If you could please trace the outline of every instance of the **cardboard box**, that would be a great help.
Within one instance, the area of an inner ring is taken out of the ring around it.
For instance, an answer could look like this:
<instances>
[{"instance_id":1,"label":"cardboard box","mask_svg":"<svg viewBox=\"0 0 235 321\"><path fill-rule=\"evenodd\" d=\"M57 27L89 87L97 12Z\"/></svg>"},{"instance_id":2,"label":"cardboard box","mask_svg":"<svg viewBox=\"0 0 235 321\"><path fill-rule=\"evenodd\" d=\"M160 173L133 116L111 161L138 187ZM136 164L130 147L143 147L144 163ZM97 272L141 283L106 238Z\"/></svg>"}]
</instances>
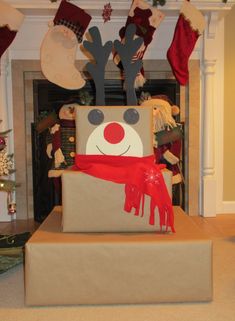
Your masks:
<instances>
[{"instance_id":1,"label":"cardboard box","mask_svg":"<svg viewBox=\"0 0 235 321\"><path fill-rule=\"evenodd\" d=\"M93 177L80 172L72 171L65 171L62 176L62 193L63 215L62 222L63 232L131 232L156 231L160 230L159 221L158 209L155 209L155 225L149 225L150 207L150 200L149 196L145 196L145 200L144 213L143 217L134 215L134 213L128 213L124 211L125 193L125 186ZM171 187L172 173L167 170L163 170L163 174L169 194L171 195Z\"/></svg>"},{"instance_id":2,"label":"cardboard box","mask_svg":"<svg viewBox=\"0 0 235 321\"><path fill-rule=\"evenodd\" d=\"M148 106L143 107L139 106L78 106L76 109L76 152L79 154L93 154L133 156L140 156L138 157L148 156L153 154L153 114L152 107ZM105 129L114 123L119 127L115 131L122 128L123 132L123 138L118 142L111 142L105 139ZM125 150L129 150L126 153Z\"/></svg>"},{"instance_id":3,"label":"cardboard box","mask_svg":"<svg viewBox=\"0 0 235 321\"><path fill-rule=\"evenodd\" d=\"M61 212L58 207L49 216L26 244L25 273L26 304L36 306L47 305L98 304L141 304L165 302L184 302L207 301L212 300L212 242L205 237L200 230L180 208L175 209L176 234L142 233L61 233Z\"/></svg>"}]
</instances>

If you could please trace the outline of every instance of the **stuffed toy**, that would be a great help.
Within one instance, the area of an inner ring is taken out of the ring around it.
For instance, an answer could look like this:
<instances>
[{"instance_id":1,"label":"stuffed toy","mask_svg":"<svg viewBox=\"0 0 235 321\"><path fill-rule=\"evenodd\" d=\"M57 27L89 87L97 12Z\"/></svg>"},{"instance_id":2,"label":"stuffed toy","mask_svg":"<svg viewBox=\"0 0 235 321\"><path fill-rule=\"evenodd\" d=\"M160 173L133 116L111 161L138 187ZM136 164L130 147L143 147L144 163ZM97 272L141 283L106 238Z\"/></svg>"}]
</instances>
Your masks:
<instances>
[{"instance_id":1,"label":"stuffed toy","mask_svg":"<svg viewBox=\"0 0 235 321\"><path fill-rule=\"evenodd\" d=\"M58 119L49 130L49 134L47 138L47 147L46 152L48 157L53 160L52 168L48 171L48 177L53 179L54 188L55 194L55 201L56 205L61 205L62 195L61 175L65 169L71 167L74 163L76 141L75 138L75 107L79 104L73 103L69 103L62 106L59 110Z\"/></svg>"},{"instance_id":2,"label":"stuffed toy","mask_svg":"<svg viewBox=\"0 0 235 321\"><path fill-rule=\"evenodd\" d=\"M153 122L154 144L154 150L156 161L156 163L166 164L167 168L173 172L172 184L177 184L182 182L182 177L179 164L180 160L182 141L182 131L180 127L176 122L174 118L179 112L179 107L173 104L167 96L163 95L159 95L155 96L149 97L140 104L143 106L153 106Z\"/></svg>"},{"instance_id":3,"label":"stuffed toy","mask_svg":"<svg viewBox=\"0 0 235 321\"><path fill-rule=\"evenodd\" d=\"M75 148L75 112L75 107L79 104L73 103L69 103L62 106L59 110L59 120L50 128L49 132L49 136L47 140L47 154L49 158L53 158L53 165L51 169L48 174L49 177L60 177L63 171L74 164Z\"/></svg>"}]
</instances>

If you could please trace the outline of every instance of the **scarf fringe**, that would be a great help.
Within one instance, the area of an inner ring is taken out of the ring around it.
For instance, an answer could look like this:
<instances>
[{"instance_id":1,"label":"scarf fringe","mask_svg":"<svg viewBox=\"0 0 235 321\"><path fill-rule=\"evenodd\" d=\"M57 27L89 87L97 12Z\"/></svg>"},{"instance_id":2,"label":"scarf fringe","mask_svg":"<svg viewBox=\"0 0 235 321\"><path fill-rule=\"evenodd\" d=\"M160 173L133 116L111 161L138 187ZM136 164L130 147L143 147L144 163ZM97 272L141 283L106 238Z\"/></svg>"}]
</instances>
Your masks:
<instances>
[{"instance_id":1,"label":"scarf fringe","mask_svg":"<svg viewBox=\"0 0 235 321\"><path fill-rule=\"evenodd\" d=\"M171 205L157 205L155 200L151 197L150 207L150 211L149 224L151 225L155 225L155 217L156 213L155 211L157 207L158 209L160 230L163 231L163 226L166 226L165 231L167 232L169 227L173 233L174 231L175 233L174 224L174 215L173 210ZM145 194L144 193L142 194L138 191L134 185L131 186L127 184L125 186L125 191L126 197L125 199L124 210L129 213L131 212L134 207L135 210L134 215L139 217L140 211L140 204L141 206L141 217L145 216L144 215L145 198Z\"/></svg>"},{"instance_id":2,"label":"scarf fringe","mask_svg":"<svg viewBox=\"0 0 235 321\"><path fill-rule=\"evenodd\" d=\"M134 216L139 216L139 212L142 196L140 192L141 191L138 191L134 185L130 185L126 184L125 187L125 191L126 197L125 199L124 210L129 213L132 209L133 207L135 210Z\"/></svg>"}]
</instances>

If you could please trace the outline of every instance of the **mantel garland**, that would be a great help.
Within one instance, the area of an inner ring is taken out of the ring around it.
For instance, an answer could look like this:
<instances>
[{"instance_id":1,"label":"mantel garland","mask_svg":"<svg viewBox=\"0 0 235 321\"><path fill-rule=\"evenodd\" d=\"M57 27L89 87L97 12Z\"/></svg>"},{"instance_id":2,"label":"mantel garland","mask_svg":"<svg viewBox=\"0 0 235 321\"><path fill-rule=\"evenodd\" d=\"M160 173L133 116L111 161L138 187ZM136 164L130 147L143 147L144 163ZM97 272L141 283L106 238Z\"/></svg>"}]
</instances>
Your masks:
<instances>
[{"instance_id":1,"label":"mantel garland","mask_svg":"<svg viewBox=\"0 0 235 321\"><path fill-rule=\"evenodd\" d=\"M166 4L166 0L152 0L152 5L155 6L159 6L157 5L164 6ZM51 3L57 2L59 0L50 0ZM227 3L228 0L222 0L223 3ZM71 1L69 0L68 0L66 1Z\"/></svg>"}]
</instances>

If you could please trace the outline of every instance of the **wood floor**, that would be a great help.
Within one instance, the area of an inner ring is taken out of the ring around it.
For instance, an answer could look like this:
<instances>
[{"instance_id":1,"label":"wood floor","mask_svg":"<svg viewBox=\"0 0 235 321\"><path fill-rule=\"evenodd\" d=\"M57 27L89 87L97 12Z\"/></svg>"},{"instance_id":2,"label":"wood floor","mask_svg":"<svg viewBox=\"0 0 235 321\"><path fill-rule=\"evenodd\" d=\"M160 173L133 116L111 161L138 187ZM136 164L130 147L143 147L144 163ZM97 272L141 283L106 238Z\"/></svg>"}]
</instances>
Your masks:
<instances>
[{"instance_id":1,"label":"wood floor","mask_svg":"<svg viewBox=\"0 0 235 321\"><path fill-rule=\"evenodd\" d=\"M205 218L197 216L190 217L200 228L207 235L211 238L221 238L226 237L235 236L235 214L221 214L214 218ZM12 222L0 223L0 234L12 234L19 233L27 231L32 232L36 230L39 226L39 224L33 220L17 220Z\"/></svg>"},{"instance_id":2,"label":"wood floor","mask_svg":"<svg viewBox=\"0 0 235 321\"><path fill-rule=\"evenodd\" d=\"M235 236L235 214L220 214L213 218L205 218L197 216L191 217L192 219L200 228L203 231L211 238L221 238Z\"/></svg>"},{"instance_id":3,"label":"wood floor","mask_svg":"<svg viewBox=\"0 0 235 321\"><path fill-rule=\"evenodd\" d=\"M28 220L17 220L10 222L0 222L0 234L13 234L26 232L33 232L39 227L39 223L36 222L32 219Z\"/></svg>"}]
</instances>

